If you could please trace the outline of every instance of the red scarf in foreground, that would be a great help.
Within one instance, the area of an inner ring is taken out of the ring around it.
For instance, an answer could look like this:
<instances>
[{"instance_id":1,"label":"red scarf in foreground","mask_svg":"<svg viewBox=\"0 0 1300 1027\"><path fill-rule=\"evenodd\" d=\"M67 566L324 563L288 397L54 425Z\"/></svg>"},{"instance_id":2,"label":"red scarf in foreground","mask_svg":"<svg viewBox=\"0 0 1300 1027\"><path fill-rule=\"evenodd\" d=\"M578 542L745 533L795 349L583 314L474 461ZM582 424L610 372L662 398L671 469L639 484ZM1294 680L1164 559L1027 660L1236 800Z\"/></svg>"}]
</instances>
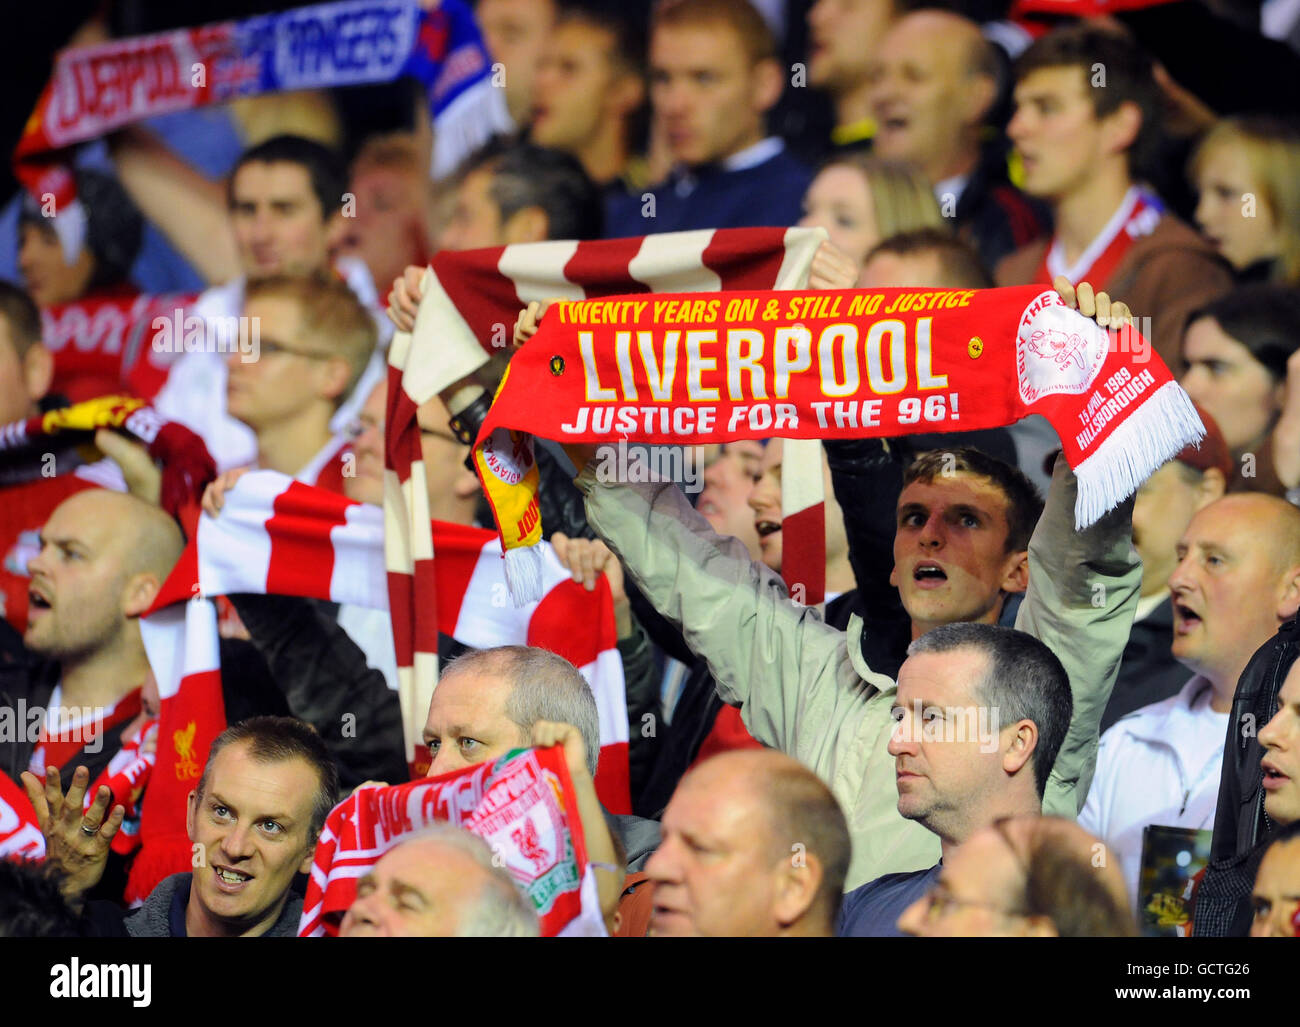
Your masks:
<instances>
[{"instance_id":1,"label":"red scarf in foreground","mask_svg":"<svg viewBox=\"0 0 1300 1027\"><path fill-rule=\"evenodd\" d=\"M1137 331L1109 332L1066 306L1055 291L1032 286L978 291L904 289L632 297L557 305L548 312L537 335L515 356L475 446L475 458L507 550L507 573L517 601L530 599L534 560L527 555L540 536L531 434L566 442L607 442L623 439L660 443L704 443L773 436L801 439L869 437L993 428L1038 412L1054 425L1079 482L1075 524L1084 528L1133 492L1159 465L1205 433L1189 399Z\"/></svg>"},{"instance_id":2,"label":"red scarf in foreground","mask_svg":"<svg viewBox=\"0 0 1300 1027\"><path fill-rule=\"evenodd\" d=\"M357 883L389 848L435 821L449 821L483 838L531 901L539 917L543 936L578 933L603 935L596 889L587 858L582 823L574 814L577 803L561 747L517 750L499 759L442 776L393 787L360 789L331 812L319 839L303 907L299 936L336 936L343 916L355 898Z\"/></svg>"},{"instance_id":3,"label":"red scarf in foreground","mask_svg":"<svg viewBox=\"0 0 1300 1027\"><path fill-rule=\"evenodd\" d=\"M437 613L431 600L434 557L417 412L420 405L506 353L517 314L529 301L560 296L572 299L638 293L697 291L714 294L723 289L786 289L804 287L815 251L826 235L821 228L751 228L704 230L600 241L564 240L437 254L423 280L421 302L412 334L396 333L389 350L389 377L385 437L385 544L397 665L403 685L403 718L422 724L437 676ZM802 580L824 576L824 558L813 557ZM796 547L787 536L786 563L797 564ZM799 462L787 448L787 478ZM544 583L538 578L532 599L540 599ZM821 466L815 468L816 483L821 483Z\"/></svg>"},{"instance_id":4,"label":"red scarf in foreground","mask_svg":"<svg viewBox=\"0 0 1300 1027\"><path fill-rule=\"evenodd\" d=\"M383 558L383 511L270 471L247 473L227 495L219 517L203 516L190 543L140 627L161 698L157 770L145 795L141 828L142 850L132 868L128 899L143 898L164 876L189 869L190 850L185 825L185 801L206 761L210 743L225 726L214 596L233 594L299 595L382 610L388 604ZM434 522L431 529L440 551L434 576L440 631L474 648L527 644L549 649L574 663L592 687L599 712L601 746L596 783L598 797L612 812L631 812L627 756L628 730L625 691L608 586L589 592L573 581L553 553L545 552L547 595L533 607L518 610L506 601L498 539L488 530Z\"/></svg>"}]
</instances>

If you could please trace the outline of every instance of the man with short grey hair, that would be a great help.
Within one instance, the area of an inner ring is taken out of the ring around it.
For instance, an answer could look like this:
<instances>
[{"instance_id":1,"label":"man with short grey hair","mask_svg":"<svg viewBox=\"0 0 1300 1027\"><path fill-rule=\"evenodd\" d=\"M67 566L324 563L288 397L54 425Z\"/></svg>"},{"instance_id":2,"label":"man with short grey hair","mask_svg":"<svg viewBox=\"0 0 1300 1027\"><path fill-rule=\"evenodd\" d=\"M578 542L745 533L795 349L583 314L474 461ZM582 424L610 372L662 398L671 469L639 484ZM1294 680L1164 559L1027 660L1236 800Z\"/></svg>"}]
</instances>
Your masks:
<instances>
[{"instance_id":1,"label":"man with short grey hair","mask_svg":"<svg viewBox=\"0 0 1300 1027\"><path fill-rule=\"evenodd\" d=\"M587 771L594 777L599 755L599 716L591 688L572 664L550 651L528 646L507 646L468 653L448 663L436 685L422 736L433 758L428 774L434 777L500 757L511 750L532 745L535 724L551 722L571 725L581 737ZM653 820L605 813L606 822L626 848L628 872L639 871L659 843L659 823Z\"/></svg>"},{"instance_id":2,"label":"man with short grey hair","mask_svg":"<svg viewBox=\"0 0 1300 1027\"><path fill-rule=\"evenodd\" d=\"M504 868L494 865L492 852L482 839L450 824L439 823L412 834L387 851L358 883L356 897L342 920L339 937L538 937L540 928L535 911Z\"/></svg>"}]
</instances>

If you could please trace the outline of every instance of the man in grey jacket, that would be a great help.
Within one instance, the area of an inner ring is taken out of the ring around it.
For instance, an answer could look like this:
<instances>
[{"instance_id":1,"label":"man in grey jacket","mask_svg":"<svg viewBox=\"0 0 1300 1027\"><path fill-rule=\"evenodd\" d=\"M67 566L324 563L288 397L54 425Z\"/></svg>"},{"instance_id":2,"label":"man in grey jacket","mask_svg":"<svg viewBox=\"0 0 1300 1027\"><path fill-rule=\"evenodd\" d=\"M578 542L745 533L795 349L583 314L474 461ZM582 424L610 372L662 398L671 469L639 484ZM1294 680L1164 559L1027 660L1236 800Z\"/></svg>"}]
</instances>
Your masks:
<instances>
[{"instance_id":1,"label":"man in grey jacket","mask_svg":"<svg viewBox=\"0 0 1300 1027\"><path fill-rule=\"evenodd\" d=\"M722 699L739 707L745 725L757 740L796 757L826 781L846 812L853 843L848 890L881 876L929 868L941 858L938 837L898 813L894 758L887 751L897 684L871 668L861 653L865 623L855 616L844 633L825 625L818 611L792 604L778 575L752 560L739 542L718 536L672 484L611 484L599 482L580 447L571 447L590 525L620 558L637 586L663 615L681 628L687 644L708 661ZM1044 511L1029 543L1029 585L1015 625L1044 642L1063 664L1071 684L1073 716L1047 783L1042 812L1075 818L1086 795L1095 764L1099 720L1112 688L1137 601L1141 564L1131 544L1131 498L1084 531L1075 532L1073 513L1078 483L1062 458L1058 458ZM1080 311L1101 321L1124 317L1103 297L1081 283L1078 295ZM959 473L935 482L935 489L968 490L987 484L984 478ZM1073 306L1076 291L1058 279L1063 297ZM530 325L522 318L515 337L528 337Z\"/></svg>"}]
</instances>

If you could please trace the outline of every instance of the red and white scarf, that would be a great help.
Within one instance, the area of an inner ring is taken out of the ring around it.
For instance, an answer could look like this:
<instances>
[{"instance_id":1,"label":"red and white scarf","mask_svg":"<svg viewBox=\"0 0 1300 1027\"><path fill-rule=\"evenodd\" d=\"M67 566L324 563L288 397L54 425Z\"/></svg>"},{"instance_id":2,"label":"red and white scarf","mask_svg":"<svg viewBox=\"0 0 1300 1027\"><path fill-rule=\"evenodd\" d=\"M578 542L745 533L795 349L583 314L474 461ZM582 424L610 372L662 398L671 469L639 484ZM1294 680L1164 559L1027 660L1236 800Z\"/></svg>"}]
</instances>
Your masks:
<instances>
[{"instance_id":1,"label":"red and white scarf","mask_svg":"<svg viewBox=\"0 0 1300 1027\"><path fill-rule=\"evenodd\" d=\"M438 178L450 174L468 154L495 134L513 128L480 32L466 0L441 0L436 6L405 0L342 0L253 17L67 49L57 55L53 72L24 128L13 157L15 177L37 198L52 196L59 214L51 220L71 264L85 239L86 212L75 196L75 181L65 161L70 147L151 117L275 92L363 85L411 76L423 84L434 123L433 173Z\"/></svg>"},{"instance_id":2,"label":"red and white scarf","mask_svg":"<svg viewBox=\"0 0 1300 1027\"><path fill-rule=\"evenodd\" d=\"M160 799L154 785L146 792L142 833L146 853L152 838L163 832L176 841L184 836L184 800L206 761L209 745L224 726L215 597L228 594L274 594L309 597L376 609L387 608L388 592L383 560L384 511L267 470L247 474L227 493L220 517L201 517L194 536L140 627L161 697L158 765L153 777L171 792ZM549 649L573 662L592 686L600 717L601 747L595 788L603 803L613 812L630 811L627 759L628 731L625 690L608 586L589 592L573 581L553 553L546 554L548 591L540 603L518 610L507 602L498 539L492 531L437 522L431 528L440 550L433 581L440 617L436 629L473 648L528 644ZM405 726L418 740L428 708L427 701L416 724ZM188 842L184 866L156 867L150 877L188 868ZM175 845L169 848L173 861L183 855Z\"/></svg>"},{"instance_id":3,"label":"red and white scarf","mask_svg":"<svg viewBox=\"0 0 1300 1027\"><path fill-rule=\"evenodd\" d=\"M35 811L22 786L0 770L0 858L43 859L45 851L44 837L39 827Z\"/></svg>"},{"instance_id":4,"label":"red and white scarf","mask_svg":"<svg viewBox=\"0 0 1300 1027\"><path fill-rule=\"evenodd\" d=\"M1163 207L1156 197L1133 185L1127 192L1115 214L1072 265L1067 265L1062 244L1058 237L1053 238L1036 275L1035 282L1050 286L1057 276L1063 276L1072 282L1089 282L1099 289L1104 289L1137 240L1153 232L1163 213Z\"/></svg>"},{"instance_id":5,"label":"red and white scarf","mask_svg":"<svg viewBox=\"0 0 1300 1027\"><path fill-rule=\"evenodd\" d=\"M1205 432L1190 400L1135 330L1109 332L1066 306L1056 291L1024 286L980 291L912 289L731 293L702 304L690 296L556 304L528 344L516 354L476 442L475 458L508 553L520 565L537 562L530 549L540 537L531 436L578 442L606 442L621 434L651 444L723 442L772 434L808 439L874 437L997 427L1039 412L1054 425L1079 483L1075 525L1085 528L1127 497L1162 463Z\"/></svg>"},{"instance_id":6,"label":"red and white scarf","mask_svg":"<svg viewBox=\"0 0 1300 1027\"><path fill-rule=\"evenodd\" d=\"M553 298L580 299L627 293L803 288L813 257L825 234L821 229L756 228L704 230L591 242L557 241L437 254L424 278L421 302L413 333L397 333L389 350L389 384L386 426L386 554L399 673L421 718L437 676L436 615L427 605L435 548L428 532L429 520L416 414L418 406L507 351L517 313L530 301ZM814 509L820 534L822 504L819 498L822 485L820 457L810 453L818 444L796 443L786 453L784 475L797 481L802 473L816 480L799 498ZM809 584L810 597L821 597L825 562L795 546L786 562L785 573ZM544 583L534 566L525 600L513 581L511 593L517 601L534 601L543 594Z\"/></svg>"},{"instance_id":7,"label":"red and white scarf","mask_svg":"<svg viewBox=\"0 0 1300 1027\"><path fill-rule=\"evenodd\" d=\"M433 778L385 788L362 788L330 812L318 843L304 902L299 937L337 936L343 915L355 899L357 883L388 849L434 822L449 821L483 838L531 902L539 917L542 936L605 936L593 871L588 863L583 825L575 815L577 801L561 747L541 749L517 750L498 759Z\"/></svg>"},{"instance_id":8,"label":"red and white scarf","mask_svg":"<svg viewBox=\"0 0 1300 1027\"><path fill-rule=\"evenodd\" d=\"M164 419L141 399L118 396L104 396L0 427L0 485L26 481L43 476L48 455L57 453L59 466L76 467L78 457L99 458L93 444L94 432L103 427L117 430L146 447L151 457L162 464L160 506L180 520L187 509L196 509L205 486L216 477L216 468L200 437L182 425Z\"/></svg>"}]
</instances>

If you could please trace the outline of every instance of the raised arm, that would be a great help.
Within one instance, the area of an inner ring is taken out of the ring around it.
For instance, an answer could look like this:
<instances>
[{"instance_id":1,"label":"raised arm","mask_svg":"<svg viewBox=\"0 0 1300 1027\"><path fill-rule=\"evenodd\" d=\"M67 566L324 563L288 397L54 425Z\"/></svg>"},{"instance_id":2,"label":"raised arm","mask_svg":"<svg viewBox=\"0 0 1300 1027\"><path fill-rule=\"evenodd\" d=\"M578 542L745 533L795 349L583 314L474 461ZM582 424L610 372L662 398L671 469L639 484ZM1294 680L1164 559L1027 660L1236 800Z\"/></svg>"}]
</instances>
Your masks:
<instances>
[{"instance_id":1,"label":"raised arm","mask_svg":"<svg viewBox=\"0 0 1300 1027\"><path fill-rule=\"evenodd\" d=\"M1095 770L1100 720L1112 690L1137 605L1142 564L1131 542L1133 501L1131 497L1083 532L1075 532L1073 515L1078 482L1063 458L1058 457L1043 513L1029 543L1029 586L1015 626L1037 637L1057 655L1069 675L1074 707L1067 734L1048 781L1043 806L1044 814L1075 818L1082 808Z\"/></svg>"},{"instance_id":2,"label":"raised arm","mask_svg":"<svg viewBox=\"0 0 1300 1027\"><path fill-rule=\"evenodd\" d=\"M658 611L680 628L689 647L707 661L723 701L740 706L743 722L758 740L791 754L819 772L830 768L833 747L845 724L862 713L868 695L846 652L846 635L826 625L815 610L793 605L779 576L751 559L740 541L719 536L673 484L603 485L588 466L576 481L585 496L589 523L622 560L626 571ZM871 675L877 688L893 687L884 675Z\"/></svg>"},{"instance_id":3,"label":"raised arm","mask_svg":"<svg viewBox=\"0 0 1300 1027\"><path fill-rule=\"evenodd\" d=\"M134 126L115 134L111 139L112 153L119 180L144 214L209 283L216 284L230 280L241 272L221 185L207 178L179 158L151 133Z\"/></svg>"}]
</instances>

